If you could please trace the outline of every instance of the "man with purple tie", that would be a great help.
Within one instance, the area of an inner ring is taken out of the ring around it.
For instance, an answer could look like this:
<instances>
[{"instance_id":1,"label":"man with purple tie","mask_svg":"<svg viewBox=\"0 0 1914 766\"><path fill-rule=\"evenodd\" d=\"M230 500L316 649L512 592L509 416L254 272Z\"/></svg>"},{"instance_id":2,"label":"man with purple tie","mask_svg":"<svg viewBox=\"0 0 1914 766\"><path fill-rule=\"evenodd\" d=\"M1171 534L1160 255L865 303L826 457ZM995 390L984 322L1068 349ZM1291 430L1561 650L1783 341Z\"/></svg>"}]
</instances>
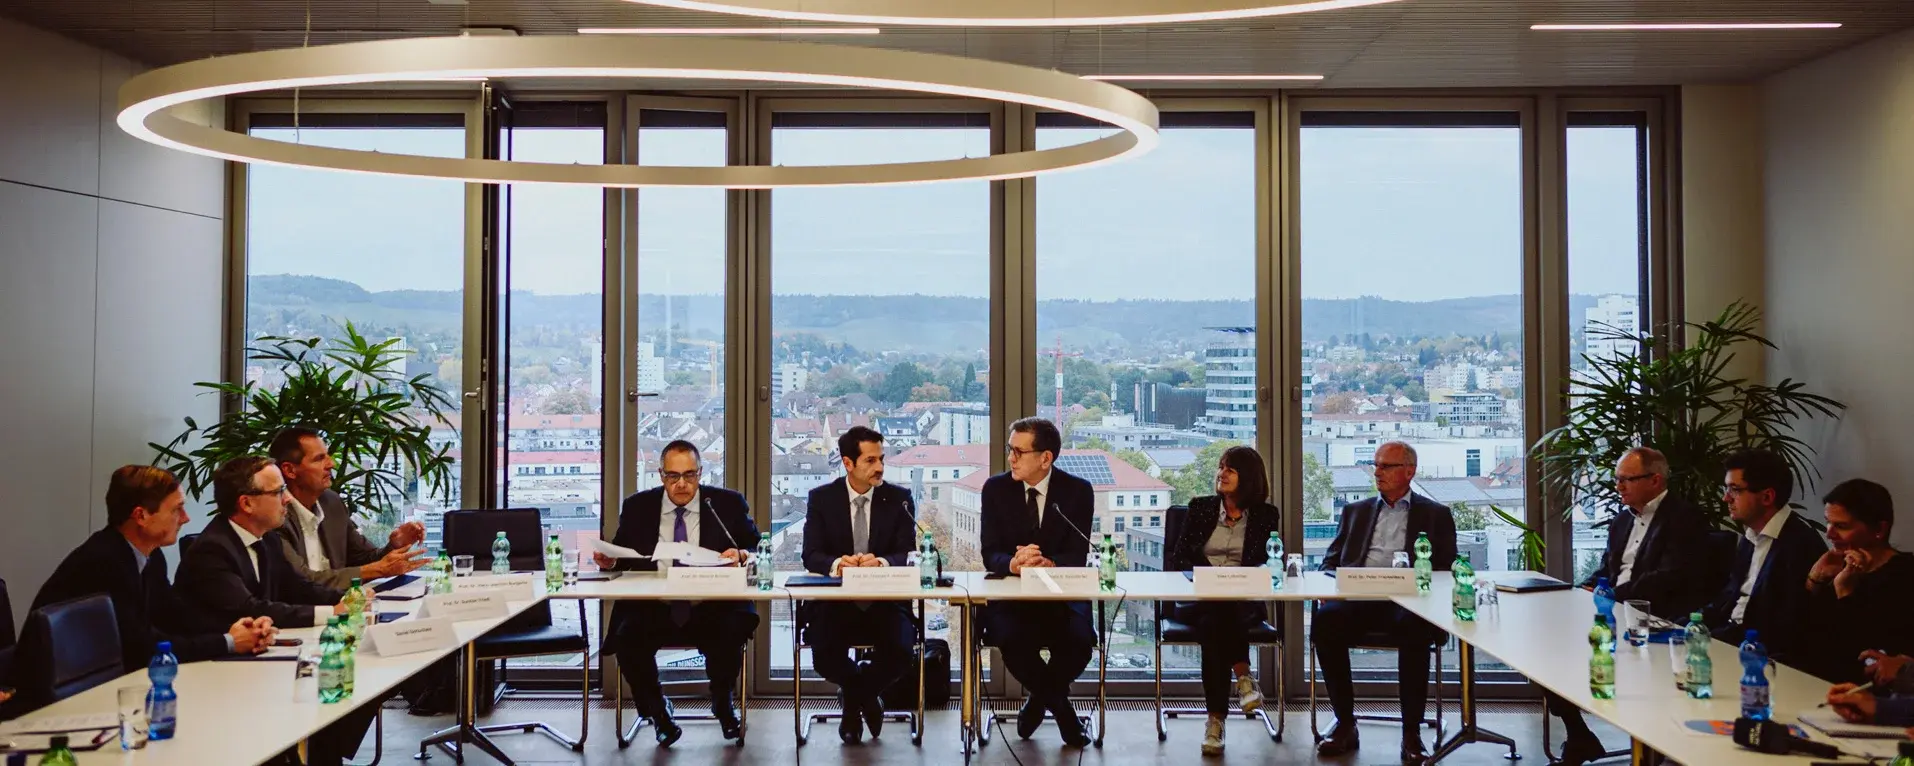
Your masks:
<instances>
[{"instance_id":1,"label":"man with purple tie","mask_svg":"<svg viewBox=\"0 0 1914 766\"><path fill-rule=\"evenodd\" d=\"M656 666L655 652L666 646L695 646L704 657L713 711L725 739L742 739L742 725L733 702L745 644L760 622L752 602L698 601L663 602L622 600L614 606L603 652L620 656L619 666L634 693L639 713L653 722L655 738L661 747L670 747L682 734L682 728L672 721L670 704L663 697ZM701 484L701 454L693 444L680 440L666 445L659 459L661 486L632 495L624 501L613 543L650 556L661 541L688 543L714 551L735 564L742 564L760 536L743 495L730 490ZM616 559L594 554L601 569L656 570L657 564L649 559Z\"/></svg>"}]
</instances>

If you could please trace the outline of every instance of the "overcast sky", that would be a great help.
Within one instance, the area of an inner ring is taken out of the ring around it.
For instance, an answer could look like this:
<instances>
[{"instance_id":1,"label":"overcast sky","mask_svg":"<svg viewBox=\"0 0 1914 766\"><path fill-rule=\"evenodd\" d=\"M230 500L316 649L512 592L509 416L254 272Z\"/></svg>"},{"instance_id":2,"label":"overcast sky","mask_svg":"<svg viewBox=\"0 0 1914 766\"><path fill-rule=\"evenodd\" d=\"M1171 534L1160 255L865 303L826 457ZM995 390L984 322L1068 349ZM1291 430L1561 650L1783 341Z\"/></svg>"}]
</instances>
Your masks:
<instances>
[{"instance_id":1,"label":"overcast sky","mask_svg":"<svg viewBox=\"0 0 1914 766\"><path fill-rule=\"evenodd\" d=\"M1314 299L1370 296L1410 301L1518 293L1521 279L1520 136L1516 129L1390 129L1308 128L1302 136L1303 295ZM1254 291L1254 135L1250 130L1165 130L1162 146L1145 157L1101 168L1046 177L1037 181L1039 299L1251 299ZM988 295L988 190L983 182L894 187L782 190L773 193L773 286L778 293ZM457 183L255 166L249 190L251 274L309 274L349 280L372 290L457 290L461 284L463 194ZM1572 131L1569 144L1571 290L1579 294L1635 291L1636 163L1632 129L1585 128ZM598 189L529 185L513 189L513 288L544 294L599 292L602 195ZM646 190L640 197L641 279L649 291L712 294L723 286L724 200L717 190ZM987 130L778 130L772 155L785 164L877 163L978 156L988 152ZM306 144L456 157L464 149L461 130L305 130L299 136ZM722 134L717 130L648 130L640 140L643 163L705 165L722 162ZM600 162L602 141L595 131L525 130L513 139L518 160ZM1088 140L1099 131L1046 128L1038 137L1044 148ZM261 136L291 141L290 129L260 132Z\"/></svg>"}]
</instances>

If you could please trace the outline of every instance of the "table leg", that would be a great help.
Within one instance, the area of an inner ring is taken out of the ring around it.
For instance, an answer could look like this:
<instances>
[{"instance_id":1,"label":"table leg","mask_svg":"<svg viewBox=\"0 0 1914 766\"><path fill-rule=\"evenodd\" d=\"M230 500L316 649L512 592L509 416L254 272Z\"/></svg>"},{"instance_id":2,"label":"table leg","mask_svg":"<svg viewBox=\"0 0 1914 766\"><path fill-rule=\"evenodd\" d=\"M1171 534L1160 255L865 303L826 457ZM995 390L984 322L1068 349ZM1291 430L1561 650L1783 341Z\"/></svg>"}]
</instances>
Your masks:
<instances>
[{"instance_id":1,"label":"table leg","mask_svg":"<svg viewBox=\"0 0 1914 766\"><path fill-rule=\"evenodd\" d=\"M1461 723L1456 734L1446 742L1440 744L1430 757L1429 763L1437 762L1468 744L1485 743L1505 745L1509 749L1508 760L1517 760L1521 758L1513 739L1478 726L1475 696L1475 680L1473 648L1470 644L1458 640L1458 658L1460 682L1460 711ZM1442 672L1440 667L1432 669L1437 673Z\"/></svg>"},{"instance_id":2,"label":"table leg","mask_svg":"<svg viewBox=\"0 0 1914 766\"><path fill-rule=\"evenodd\" d=\"M959 608L962 625L960 632L960 649L957 653L960 658L960 696L959 700L961 749L967 765L976 748L976 733L974 728L976 720L975 706L977 695L976 684L980 682L976 677L979 657L974 654L975 642L973 635L974 610L971 601L966 597Z\"/></svg>"},{"instance_id":3,"label":"table leg","mask_svg":"<svg viewBox=\"0 0 1914 766\"><path fill-rule=\"evenodd\" d=\"M421 741L419 751L414 760L428 760L430 747L436 746L452 756L456 763L463 764L464 746L469 743L506 766L516 763L506 756L489 737L475 727L476 711L476 652L469 642L462 649L462 669L458 684L459 709L455 725L439 731Z\"/></svg>"}]
</instances>

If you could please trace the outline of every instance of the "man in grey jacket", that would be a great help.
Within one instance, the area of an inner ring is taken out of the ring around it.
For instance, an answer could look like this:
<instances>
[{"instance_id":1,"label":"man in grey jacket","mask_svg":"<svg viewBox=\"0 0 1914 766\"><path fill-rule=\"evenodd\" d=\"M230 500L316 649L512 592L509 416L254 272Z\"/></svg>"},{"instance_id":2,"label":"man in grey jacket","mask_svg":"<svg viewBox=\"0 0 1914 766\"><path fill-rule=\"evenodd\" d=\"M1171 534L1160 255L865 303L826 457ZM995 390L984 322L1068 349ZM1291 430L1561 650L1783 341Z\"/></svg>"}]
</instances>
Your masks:
<instances>
[{"instance_id":1,"label":"man in grey jacket","mask_svg":"<svg viewBox=\"0 0 1914 766\"><path fill-rule=\"evenodd\" d=\"M279 532L285 558L316 584L335 589L347 589L354 578L366 581L408 573L429 563L422 548L417 547L424 537L424 526L416 521L405 522L392 532L384 548L376 547L357 530L341 497L332 488L334 462L320 433L312 428L290 427L277 434L268 449L274 462L279 466L292 497L287 508L285 527Z\"/></svg>"}]
</instances>

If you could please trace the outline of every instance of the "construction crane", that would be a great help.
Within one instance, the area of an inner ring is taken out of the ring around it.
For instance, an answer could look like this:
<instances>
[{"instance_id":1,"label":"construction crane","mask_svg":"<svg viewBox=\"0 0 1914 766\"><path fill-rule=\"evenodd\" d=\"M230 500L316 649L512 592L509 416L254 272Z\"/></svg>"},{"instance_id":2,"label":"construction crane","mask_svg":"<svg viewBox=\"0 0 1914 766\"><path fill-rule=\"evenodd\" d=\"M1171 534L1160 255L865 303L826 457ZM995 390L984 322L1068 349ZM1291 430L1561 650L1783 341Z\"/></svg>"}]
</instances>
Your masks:
<instances>
[{"instance_id":1,"label":"construction crane","mask_svg":"<svg viewBox=\"0 0 1914 766\"><path fill-rule=\"evenodd\" d=\"M679 338L676 342L689 345L704 346L708 351L708 358L710 370L710 390L716 392L719 388L719 358L722 351L722 343L714 341Z\"/></svg>"},{"instance_id":2,"label":"construction crane","mask_svg":"<svg viewBox=\"0 0 1914 766\"><path fill-rule=\"evenodd\" d=\"M1082 353L1064 353L1062 343L1060 333L1056 339L1057 346L1054 351L1041 352L1055 357L1055 394L1056 408L1053 415L1060 427L1063 421L1064 363L1065 357L1082 357Z\"/></svg>"}]
</instances>

